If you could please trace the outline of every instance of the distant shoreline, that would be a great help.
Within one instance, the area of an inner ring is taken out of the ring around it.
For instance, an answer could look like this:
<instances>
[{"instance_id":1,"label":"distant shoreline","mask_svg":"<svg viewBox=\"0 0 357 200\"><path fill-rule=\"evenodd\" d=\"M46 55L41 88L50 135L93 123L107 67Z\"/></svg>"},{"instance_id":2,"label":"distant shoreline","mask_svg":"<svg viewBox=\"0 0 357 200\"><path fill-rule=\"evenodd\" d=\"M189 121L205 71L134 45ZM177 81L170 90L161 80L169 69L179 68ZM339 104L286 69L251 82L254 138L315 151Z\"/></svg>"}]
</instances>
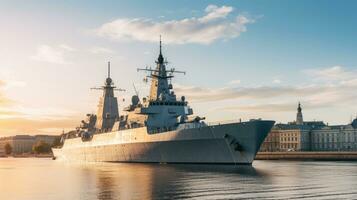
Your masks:
<instances>
[{"instance_id":1,"label":"distant shoreline","mask_svg":"<svg viewBox=\"0 0 357 200\"><path fill-rule=\"evenodd\" d=\"M259 152L256 156L255 160L286 160L317 161L357 161L357 152ZM13 155L7 156L1 155L0 158L51 158L54 156L51 154L25 154L21 155Z\"/></svg>"},{"instance_id":2,"label":"distant shoreline","mask_svg":"<svg viewBox=\"0 0 357 200\"><path fill-rule=\"evenodd\" d=\"M52 158L53 156L53 154L20 154L16 155L1 155L0 158Z\"/></svg>"},{"instance_id":3,"label":"distant shoreline","mask_svg":"<svg viewBox=\"0 0 357 200\"><path fill-rule=\"evenodd\" d=\"M258 152L257 156L256 156L255 160L307 160L326 161L357 161L357 152Z\"/></svg>"}]
</instances>

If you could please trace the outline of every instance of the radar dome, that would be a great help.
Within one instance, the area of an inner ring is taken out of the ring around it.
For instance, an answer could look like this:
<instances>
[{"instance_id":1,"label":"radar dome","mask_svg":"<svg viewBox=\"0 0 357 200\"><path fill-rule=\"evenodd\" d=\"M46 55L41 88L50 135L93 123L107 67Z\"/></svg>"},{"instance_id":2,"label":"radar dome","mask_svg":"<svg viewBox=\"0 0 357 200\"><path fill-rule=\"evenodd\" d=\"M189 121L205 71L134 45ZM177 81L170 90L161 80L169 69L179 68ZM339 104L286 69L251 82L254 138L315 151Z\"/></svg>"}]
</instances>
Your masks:
<instances>
[{"instance_id":1,"label":"radar dome","mask_svg":"<svg viewBox=\"0 0 357 200\"><path fill-rule=\"evenodd\" d=\"M106 80L106 84L109 85L113 84L112 83L112 80L109 76Z\"/></svg>"},{"instance_id":2,"label":"radar dome","mask_svg":"<svg viewBox=\"0 0 357 200\"><path fill-rule=\"evenodd\" d=\"M181 101L185 102L183 101L185 101L185 96L181 96Z\"/></svg>"}]
</instances>

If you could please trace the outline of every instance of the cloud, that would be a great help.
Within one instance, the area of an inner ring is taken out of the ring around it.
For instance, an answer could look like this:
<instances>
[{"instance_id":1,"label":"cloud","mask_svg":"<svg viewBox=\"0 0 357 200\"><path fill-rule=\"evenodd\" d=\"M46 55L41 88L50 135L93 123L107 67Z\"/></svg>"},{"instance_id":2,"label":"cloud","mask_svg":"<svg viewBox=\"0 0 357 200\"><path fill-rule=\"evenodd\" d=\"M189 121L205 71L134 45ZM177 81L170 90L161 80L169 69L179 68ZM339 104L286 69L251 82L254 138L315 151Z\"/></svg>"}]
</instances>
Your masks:
<instances>
[{"instance_id":1,"label":"cloud","mask_svg":"<svg viewBox=\"0 0 357 200\"><path fill-rule=\"evenodd\" d=\"M67 45L62 44L57 46L43 45L38 46L37 51L36 49L36 54L30 57L33 60L43 62L47 62L49 63L62 65L71 63L65 58L65 54L68 52L72 52L76 50L75 49Z\"/></svg>"},{"instance_id":2,"label":"cloud","mask_svg":"<svg viewBox=\"0 0 357 200\"><path fill-rule=\"evenodd\" d=\"M64 128L68 129L73 128L78 124L81 117L79 113L74 111L68 110L64 108L53 108L39 107L37 108L26 105L22 105L6 97L3 90L7 87L21 87L25 85L25 83L17 81L9 81L0 80L0 136L8 135L23 134L34 134L45 133L60 134L60 132L56 132L53 130L58 130Z\"/></svg>"},{"instance_id":3,"label":"cloud","mask_svg":"<svg viewBox=\"0 0 357 200\"><path fill-rule=\"evenodd\" d=\"M321 69L311 69L309 75L316 81L312 83L299 83L299 85L284 86L280 84L271 86L249 87L230 87L210 88L194 86L187 86L177 85L175 89L178 95L185 95L189 101L198 103L209 102L221 102L224 106L218 109L231 110L237 110L257 112L284 112L289 110L293 110L296 106L297 101L302 101L305 107L310 109L314 108L341 107L349 106L354 108L357 97L357 72L353 70L348 70L342 67L331 67ZM239 104L233 103L239 101Z\"/></svg>"},{"instance_id":4,"label":"cloud","mask_svg":"<svg viewBox=\"0 0 357 200\"><path fill-rule=\"evenodd\" d=\"M28 84L26 82L22 81L11 80L7 80L6 82L6 86L5 84L4 88L6 90L13 88L20 87L24 87Z\"/></svg>"},{"instance_id":5,"label":"cloud","mask_svg":"<svg viewBox=\"0 0 357 200\"><path fill-rule=\"evenodd\" d=\"M13 101L10 99L5 96L7 95L5 95L3 90L6 89L7 85L7 84L4 80L0 80L0 116L1 114L1 109L3 106L7 106L12 104Z\"/></svg>"},{"instance_id":6,"label":"cloud","mask_svg":"<svg viewBox=\"0 0 357 200\"><path fill-rule=\"evenodd\" d=\"M14 88L15 87L24 87L26 86L26 82L20 81L11 80L11 76L10 79L3 80L5 79L0 79L0 118L5 115L7 115L7 116L13 113L12 111L3 110L7 107L12 106L16 103L15 102L14 100L7 97L6 92L10 89Z\"/></svg>"},{"instance_id":7,"label":"cloud","mask_svg":"<svg viewBox=\"0 0 357 200\"><path fill-rule=\"evenodd\" d=\"M213 20L222 18L226 18L227 15L233 11L233 7L225 6L219 7L215 5L208 5L205 10L205 12L208 14L199 19L203 22L208 22Z\"/></svg>"},{"instance_id":8,"label":"cloud","mask_svg":"<svg viewBox=\"0 0 357 200\"><path fill-rule=\"evenodd\" d=\"M275 79L274 78L273 83L278 84L282 83L281 82L281 80L279 79Z\"/></svg>"},{"instance_id":9,"label":"cloud","mask_svg":"<svg viewBox=\"0 0 357 200\"><path fill-rule=\"evenodd\" d=\"M75 128L83 117L79 113L61 108L36 108L27 106L15 105L0 107L0 136L8 135L25 134L60 134L62 131L62 129L70 130Z\"/></svg>"},{"instance_id":10,"label":"cloud","mask_svg":"<svg viewBox=\"0 0 357 200\"><path fill-rule=\"evenodd\" d=\"M113 54L116 52L113 50L108 48L102 47L94 47L89 50L89 51L94 54Z\"/></svg>"},{"instance_id":11,"label":"cloud","mask_svg":"<svg viewBox=\"0 0 357 200\"><path fill-rule=\"evenodd\" d=\"M336 81L340 82L340 83L353 81L357 79L357 71L355 70L347 70L341 66L333 66L331 67L314 69L310 69L303 71L307 74L311 76L315 76L318 81Z\"/></svg>"},{"instance_id":12,"label":"cloud","mask_svg":"<svg viewBox=\"0 0 357 200\"><path fill-rule=\"evenodd\" d=\"M61 134L63 129L67 130L72 130L76 127L75 126L79 124L76 118L72 119L44 120L38 120L18 118L11 118L7 119L4 119L0 120L0 136L12 135L21 134L48 134L57 135Z\"/></svg>"},{"instance_id":13,"label":"cloud","mask_svg":"<svg viewBox=\"0 0 357 200\"><path fill-rule=\"evenodd\" d=\"M254 20L242 15L237 15L234 17L228 17L233 12L234 8L229 6L223 6L219 7L215 5L210 5L206 7L204 16L197 18L196 17L186 18L180 20L158 21L154 21L153 19L135 18L120 18L104 24L95 31L98 35L116 40L124 41L127 40L134 40L148 42L157 42L159 35L163 35L165 43L178 44L192 43L209 44L217 40L221 39L225 40L238 37L239 35L247 30L246 25L254 22Z\"/></svg>"},{"instance_id":14,"label":"cloud","mask_svg":"<svg viewBox=\"0 0 357 200\"><path fill-rule=\"evenodd\" d=\"M67 51L73 52L78 50L70 46L65 44L61 44L60 46L59 44L59 47Z\"/></svg>"},{"instance_id":15,"label":"cloud","mask_svg":"<svg viewBox=\"0 0 357 200\"><path fill-rule=\"evenodd\" d=\"M216 108L216 110L221 110L234 111L261 112L273 113L278 112L290 112L296 110L297 106L297 102L288 102L284 103L276 103L270 104L272 103L258 104L239 105L235 106L227 106L220 108ZM303 104L303 108L306 109L310 109L308 110L323 108L329 107L329 105L325 104L320 104L318 105L312 104L308 102L304 102Z\"/></svg>"},{"instance_id":16,"label":"cloud","mask_svg":"<svg viewBox=\"0 0 357 200\"><path fill-rule=\"evenodd\" d=\"M241 80L232 80L227 84L232 85L237 85L241 83Z\"/></svg>"},{"instance_id":17,"label":"cloud","mask_svg":"<svg viewBox=\"0 0 357 200\"><path fill-rule=\"evenodd\" d=\"M176 89L176 93L185 95L192 101L201 102L218 101L232 99L265 99L270 97L293 96L297 97L302 96L306 94L315 94L318 92L323 92L326 88L315 86L298 87L288 86L274 87L270 86L252 87L237 87L233 88L229 87L215 88L207 88L192 86L177 86Z\"/></svg>"},{"instance_id":18,"label":"cloud","mask_svg":"<svg viewBox=\"0 0 357 200\"><path fill-rule=\"evenodd\" d=\"M83 116L76 112L58 108L31 108L27 106L22 106L17 105L3 108L0 107L0 136L8 135L25 134L60 134L62 129L71 130L78 126Z\"/></svg>"},{"instance_id":19,"label":"cloud","mask_svg":"<svg viewBox=\"0 0 357 200\"><path fill-rule=\"evenodd\" d=\"M13 105L1 108L0 109L0 118L4 119L7 118L20 118L24 119L41 120L54 120L71 118L71 117L80 115L78 114L80 113L63 108L40 107L34 107L16 104ZM5 115L1 115L2 113L7 114Z\"/></svg>"},{"instance_id":20,"label":"cloud","mask_svg":"<svg viewBox=\"0 0 357 200\"><path fill-rule=\"evenodd\" d=\"M4 106L8 105L12 103L12 100L8 99L5 95L0 92L0 106Z\"/></svg>"}]
</instances>

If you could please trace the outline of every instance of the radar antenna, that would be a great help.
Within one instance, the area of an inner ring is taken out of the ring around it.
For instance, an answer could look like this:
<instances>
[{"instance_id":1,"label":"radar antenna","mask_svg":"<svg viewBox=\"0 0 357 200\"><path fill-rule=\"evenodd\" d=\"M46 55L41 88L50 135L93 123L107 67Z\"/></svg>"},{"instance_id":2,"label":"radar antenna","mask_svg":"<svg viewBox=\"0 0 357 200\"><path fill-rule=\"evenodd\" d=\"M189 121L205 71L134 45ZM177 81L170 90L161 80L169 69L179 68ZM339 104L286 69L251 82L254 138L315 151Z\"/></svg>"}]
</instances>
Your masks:
<instances>
[{"instance_id":1,"label":"radar antenna","mask_svg":"<svg viewBox=\"0 0 357 200\"><path fill-rule=\"evenodd\" d=\"M117 88L114 85L111 78L110 77L110 73L111 67L110 62L109 60L108 65L107 74L108 76L105 82L105 85L101 87L93 87L89 89L94 90L98 90L113 89L115 91L126 91L125 89Z\"/></svg>"},{"instance_id":2,"label":"radar antenna","mask_svg":"<svg viewBox=\"0 0 357 200\"><path fill-rule=\"evenodd\" d=\"M135 92L138 97L139 97L139 93L135 86L134 82L133 84L133 87Z\"/></svg>"},{"instance_id":3,"label":"radar antenna","mask_svg":"<svg viewBox=\"0 0 357 200\"><path fill-rule=\"evenodd\" d=\"M138 101L141 105L141 101L139 97L139 93L135 86L134 82L133 84L133 86L136 96L137 96L139 101Z\"/></svg>"}]
</instances>

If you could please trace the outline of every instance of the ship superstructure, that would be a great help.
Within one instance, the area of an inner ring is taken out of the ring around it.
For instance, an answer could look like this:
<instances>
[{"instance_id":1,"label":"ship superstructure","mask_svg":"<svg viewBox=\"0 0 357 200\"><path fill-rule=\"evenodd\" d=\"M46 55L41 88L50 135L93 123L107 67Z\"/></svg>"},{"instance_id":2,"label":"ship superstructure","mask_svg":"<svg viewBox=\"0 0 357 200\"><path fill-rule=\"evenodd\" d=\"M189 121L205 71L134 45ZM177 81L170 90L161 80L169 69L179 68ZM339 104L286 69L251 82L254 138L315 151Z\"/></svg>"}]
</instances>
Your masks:
<instances>
[{"instance_id":1,"label":"ship superstructure","mask_svg":"<svg viewBox=\"0 0 357 200\"><path fill-rule=\"evenodd\" d=\"M103 90L103 95L100 99L97 114L87 114L87 120L82 121L82 125L74 131L69 132L63 136L63 147L53 149L54 156L59 159L81 161L139 162L174 163L212 163L235 164L251 164L261 144L273 125L275 121L261 120L253 120L246 122L234 122L209 125L204 122L205 117L193 116L193 110L189 106L184 96L176 98L171 81L175 73L186 73L173 69L168 69L162 53L162 45L160 40L160 49L155 68L137 69L149 73L147 78L151 79L150 95L140 100L138 94L132 96L131 104L124 109L125 114L119 116L117 99L114 95L115 87L110 76L110 67L108 63L108 76L102 88L94 88Z\"/></svg>"}]
</instances>

